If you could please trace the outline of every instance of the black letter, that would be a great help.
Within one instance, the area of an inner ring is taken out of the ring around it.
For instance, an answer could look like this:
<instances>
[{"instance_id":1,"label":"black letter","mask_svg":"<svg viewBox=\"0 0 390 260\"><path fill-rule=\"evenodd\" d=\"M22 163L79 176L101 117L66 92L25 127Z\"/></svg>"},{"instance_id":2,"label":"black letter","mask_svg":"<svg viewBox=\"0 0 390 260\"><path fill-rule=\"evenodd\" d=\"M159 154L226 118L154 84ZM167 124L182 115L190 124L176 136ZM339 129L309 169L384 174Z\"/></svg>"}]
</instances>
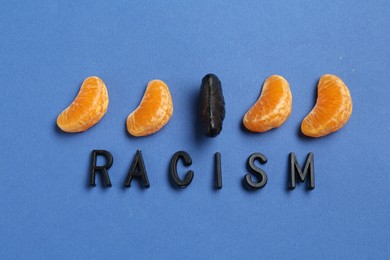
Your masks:
<instances>
[{"instance_id":1,"label":"black letter","mask_svg":"<svg viewBox=\"0 0 390 260\"><path fill-rule=\"evenodd\" d=\"M103 176L103 180L106 187L110 187L112 186L110 180L107 170L112 166L113 162L113 158L111 153L105 150L93 150L92 153L92 162L90 176L90 186L94 187L96 186L95 179L95 173L98 172L102 172ZM102 166L96 166L97 161L97 157L98 155L103 156L106 158L106 165Z\"/></svg>"},{"instance_id":2,"label":"black letter","mask_svg":"<svg viewBox=\"0 0 390 260\"><path fill-rule=\"evenodd\" d=\"M184 180L181 180L178 175L177 170L177 163L180 158L184 159L184 164L185 166L189 166L192 164L192 160L188 153L184 151L177 151L173 156L170 163L170 174L172 178L176 185L177 185L181 188L184 188L188 186L191 182L195 173L192 170L188 171Z\"/></svg>"},{"instance_id":3,"label":"black letter","mask_svg":"<svg viewBox=\"0 0 390 260\"><path fill-rule=\"evenodd\" d=\"M126 179L125 182L125 186L130 188L133 177L142 177L144 187L149 188L150 186L142 155L141 150L137 150L137 152L134 159L132 163Z\"/></svg>"},{"instance_id":4,"label":"black letter","mask_svg":"<svg viewBox=\"0 0 390 260\"><path fill-rule=\"evenodd\" d=\"M309 189L313 189L315 188L314 179L314 154L310 152L307 157L303 172L302 171L300 166L296 158L295 153L291 152L290 155L290 184L289 188L291 189L295 189L296 183L295 177L296 175L296 171L298 172L299 180L302 182L304 182L308 172L310 173L309 178L308 176L307 188Z\"/></svg>"},{"instance_id":5,"label":"black letter","mask_svg":"<svg viewBox=\"0 0 390 260\"><path fill-rule=\"evenodd\" d=\"M216 154L215 152L215 162L216 178L217 182L216 187L219 189L223 188L222 187L222 180L221 163L221 155L218 151Z\"/></svg>"},{"instance_id":6,"label":"black letter","mask_svg":"<svg viewBox=\"0 0 390 260\"><path fill-rule=\"evenodd\" d=\"M262 188L266 185L267 181L267 176L265 172L254 164L254 160L258 160L261 164L266 164L267 160L266 156L260 153L253 153L248 159L248 165L250 169L253 173L254 174L258 175L260 182L258 183L252 181L250 173L245 175L245 179L248 185L252 188L257 189Z\"/></svg>"}]
</instances>

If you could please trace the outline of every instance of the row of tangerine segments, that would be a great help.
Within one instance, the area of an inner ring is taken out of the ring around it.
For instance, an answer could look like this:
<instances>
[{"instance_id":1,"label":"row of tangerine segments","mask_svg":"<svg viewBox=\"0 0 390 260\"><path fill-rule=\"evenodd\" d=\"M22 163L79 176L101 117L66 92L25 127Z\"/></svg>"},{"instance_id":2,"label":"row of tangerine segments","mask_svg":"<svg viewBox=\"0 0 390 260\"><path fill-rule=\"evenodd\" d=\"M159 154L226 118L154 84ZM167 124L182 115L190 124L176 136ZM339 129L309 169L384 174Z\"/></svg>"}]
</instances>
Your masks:
<instances>
[{"instance_id":1,"label":"row of tangerine segments","mask_svg":"<svg viewBox=\"0 0 390 260\"><path fill-rule=\"evenodd\" d=\"M341 129L349 119L352 113L352 101L349 89L341 79L335 75L325 74L320 79L318 85L318 95L316 103L313 109L304 119L301 125L302 134L312 137L321 137ZM244 127L253 132L264 132L281 126L291 114L292 106L292 96L289 84L282 76L271 75L264 83L260 96L253 106L248 110L243 119ZM64 132L83 132L99 122L106 112L109 102L107 87L99 77L94 76L85 79L76 98L57 118L57 124ZM173 113L173 101L168 87L162 80L153 80L148 83L143 97L139 105L127 118L126 123L128 132L134 136L146 136L157 132L167 124ZM223 120L225 115L225 105L221 82L215 74L208 74L202 79L200 109L201 117L207 136L214 137L221 132Z\"/></svg>"}]
</instances>

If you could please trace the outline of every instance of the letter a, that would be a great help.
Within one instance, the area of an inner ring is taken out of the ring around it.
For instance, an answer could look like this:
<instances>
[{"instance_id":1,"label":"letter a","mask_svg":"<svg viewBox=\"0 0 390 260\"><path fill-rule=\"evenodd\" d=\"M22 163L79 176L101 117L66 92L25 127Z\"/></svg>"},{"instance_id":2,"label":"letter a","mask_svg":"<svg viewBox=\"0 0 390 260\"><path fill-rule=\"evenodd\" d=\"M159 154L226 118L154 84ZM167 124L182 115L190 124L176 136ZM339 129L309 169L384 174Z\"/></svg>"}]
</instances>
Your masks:
<instances>
[{"instance_id":1,"label":"letter a","mask_svg":"<svg viewBox=\"0 0 390 260\"><path fill-rule=\"evenodd\" d=\"M148 178L143 159L142 154L140 150L137 150L137 152L134 159L132 163L126 179L125 182L125 186L130 188L133 177L140 177L142 178L144 187L149 188L150 186Z\"/></svg>"}]
</instances>

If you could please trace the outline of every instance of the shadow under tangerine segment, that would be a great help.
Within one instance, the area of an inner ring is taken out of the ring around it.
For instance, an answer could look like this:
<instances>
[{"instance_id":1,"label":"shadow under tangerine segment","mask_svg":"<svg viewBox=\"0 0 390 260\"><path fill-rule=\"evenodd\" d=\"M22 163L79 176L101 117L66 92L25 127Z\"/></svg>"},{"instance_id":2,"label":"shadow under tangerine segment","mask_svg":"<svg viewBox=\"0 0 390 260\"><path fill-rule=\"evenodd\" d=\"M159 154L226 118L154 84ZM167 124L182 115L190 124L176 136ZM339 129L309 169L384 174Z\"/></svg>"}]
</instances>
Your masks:
<instances>
[{"instance_id":1,"label":"shadow under tangerine segment","mask_svg":"<svg viewBox=\"0 0 390 260\"><path fill-rule=\"evenodd\" d=\"M288 189L295 189L297 180L301 182L307 181L307 189L311 190L315 188L314 173L314 154L310 152L307 157L304 167L302 168L298 162L295 153L290 152L290 167L288 175L289 185ZM113 163L113 156L108 150L93 150L89 176L89 184L92 188L96 186L96 174L100 173L105 187L111 187L112 185L108 171ZM267 162L267 157L261 153L253 153L248 158L247 164L250 172L244 176L244 181L245 187L254 190L263 188L267 183L268 178L266 172L255 165L255 161L259 161L259 163L264 164ZM177 171L177 165L179 160L183 160L184 165L188 167L192 165L192 160L190 155L184 151L177 151L172 157L170 162L169 173L171 181L179 188L186 188L192 181L195 175L194 171L190 170L186 172L185 177L181 179ZM124 184L125 187L129 188L134 178L139 179L145 188L149 188L150 185L145 162L144 162L141 150L137 151L127 175ZM214 162L215 188L222 189L222 158L221 153L217 152L214 156ZM104 157L107 162L103 165L97 165L97 160L98 156ZM252 175L257 177L257 181L253 180Z\"/></svg>"}]
</instances>

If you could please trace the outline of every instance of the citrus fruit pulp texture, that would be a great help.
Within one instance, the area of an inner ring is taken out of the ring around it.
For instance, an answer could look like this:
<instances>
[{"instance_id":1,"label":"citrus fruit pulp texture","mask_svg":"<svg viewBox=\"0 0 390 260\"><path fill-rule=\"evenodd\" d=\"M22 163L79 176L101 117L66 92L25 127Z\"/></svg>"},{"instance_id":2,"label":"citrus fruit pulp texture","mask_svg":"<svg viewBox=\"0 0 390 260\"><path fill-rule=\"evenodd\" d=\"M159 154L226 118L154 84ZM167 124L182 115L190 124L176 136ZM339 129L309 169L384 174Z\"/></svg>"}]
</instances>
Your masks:
<instances>
[{"instance_id":1,"label":"citrus fruit pulp texture","mask_svg":"<svg viewBox=\"0 0 390 260\"><path fill-rule=\"evenodd\" d=\"M292 108L292 96L288 82L283 77L276 75L271 75L264 83L260 97L244 116L243 121L244 126L249 130L253 132L264 132L282 125L287 119L290 116Z\"/></svg>"},{"instance_id":2,"label":"citrus fruit pulp texture","mask_svg":"<svg viewBox=\"0 0 390 260\"><path fill-rule=\"evenodd\" d=\"M85 131L97 123L104 115L106 113L109 101L107 88L104 83L100 78L93 76L84 80L77 96L74 100L57 118L57 124L64 132L80 132Z\"/></svg>"},{"instance_id":3,"label":"citrus fruit pulp texture","mask_svg":"<svg viewBox=\"0 0 390 260\"><path fill-rule=\"evenodd\" d=\"M160 130L163 126L167 124L173 113L173 107L172 98L169 90L167 85L163 81L159 80L153 80L149 82L144 95L139 105L128 117L126 123L128 132L134 136L146 136L154 133Z\"/></svg>"},{"instance_id":4,"label":"citrus fruit pulp texture","mask_svg":"<svg viewBox=\"0 0 390 260\"><path fill-rule=\"evenodd\" d=\"M310 113L306 116L301 125L301 129L304 134L311 137L319 137L327 135L338 130L344 126L349 119L352 113L352 101L349 90L343 81L335 75L325 74L320 79L318 85L318 95L316 104Z\"/></svg>"}]
</instances>

